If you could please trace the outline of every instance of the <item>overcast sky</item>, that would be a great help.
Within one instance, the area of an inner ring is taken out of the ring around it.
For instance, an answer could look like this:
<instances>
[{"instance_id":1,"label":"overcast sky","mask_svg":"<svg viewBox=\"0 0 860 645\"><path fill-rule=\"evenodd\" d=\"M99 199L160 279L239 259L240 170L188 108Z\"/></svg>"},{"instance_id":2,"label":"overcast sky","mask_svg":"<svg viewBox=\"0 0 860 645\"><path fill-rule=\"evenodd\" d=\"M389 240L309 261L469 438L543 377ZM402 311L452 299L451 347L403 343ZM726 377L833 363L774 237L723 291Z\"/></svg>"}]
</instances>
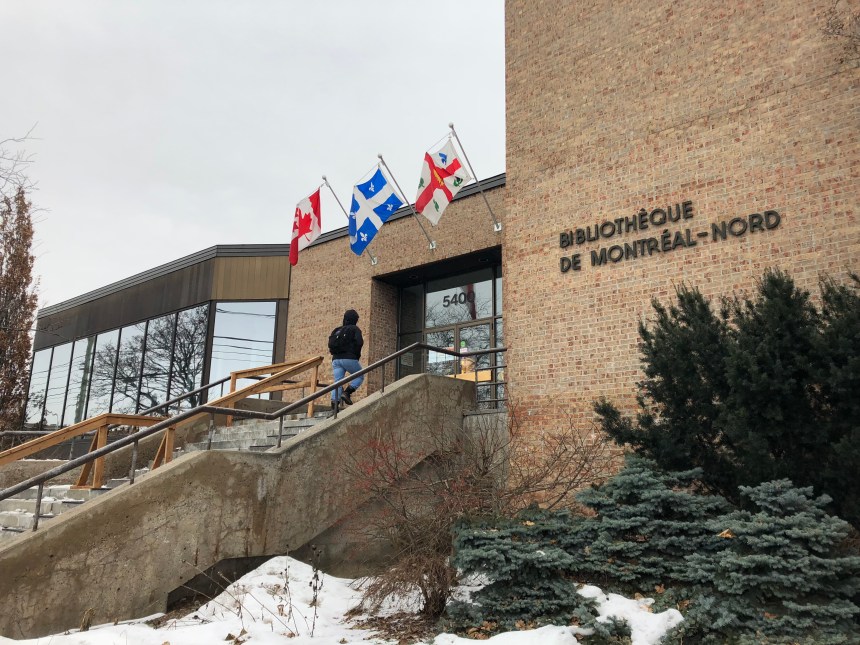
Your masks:
<instances>
[{"instance_id":1,"label":"overcast sky","mask_svg":"<svg viewBox=\"0 0 860 645\"><path fill-rule=\"evenodd\" d=\"M354 183L373 167L380 151L410 200L414 200L424 150L446 135L448 121L453 121L479 178L504 172L504 53L503 0L441 1L302 0L231 2L207 0L93 1L0 0L0 58L3 62L0 139L21 135L36 125L26 150L36 158L28 174L37 184L36 271L40 279L40 307L55 303L216 244L288 243L295 204L319 185L323 173L346 205ZM322 200L324 231L342 227L347 221L324 189Z\"/></svg>"}]
</instances>

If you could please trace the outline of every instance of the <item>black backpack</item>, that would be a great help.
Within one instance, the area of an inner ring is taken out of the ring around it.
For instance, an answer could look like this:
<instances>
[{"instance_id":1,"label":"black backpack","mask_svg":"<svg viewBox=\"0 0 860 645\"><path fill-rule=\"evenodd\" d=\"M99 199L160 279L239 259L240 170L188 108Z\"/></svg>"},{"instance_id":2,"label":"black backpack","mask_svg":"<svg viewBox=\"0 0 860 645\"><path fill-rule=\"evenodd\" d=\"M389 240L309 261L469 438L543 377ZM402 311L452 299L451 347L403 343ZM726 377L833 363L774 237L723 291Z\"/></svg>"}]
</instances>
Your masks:
<instances>
[{"instance_id":1,"label":"black backpack","mask_svg":"<svg viewBox=\"0 0 860 645\"><path fill-rule=\"evenodd\" d=\"M335 328L331 333L328 340L328 345L329 351L333 355L351 352L353 337L352 330L344 326Z\"/></svg>"}]
</instances>

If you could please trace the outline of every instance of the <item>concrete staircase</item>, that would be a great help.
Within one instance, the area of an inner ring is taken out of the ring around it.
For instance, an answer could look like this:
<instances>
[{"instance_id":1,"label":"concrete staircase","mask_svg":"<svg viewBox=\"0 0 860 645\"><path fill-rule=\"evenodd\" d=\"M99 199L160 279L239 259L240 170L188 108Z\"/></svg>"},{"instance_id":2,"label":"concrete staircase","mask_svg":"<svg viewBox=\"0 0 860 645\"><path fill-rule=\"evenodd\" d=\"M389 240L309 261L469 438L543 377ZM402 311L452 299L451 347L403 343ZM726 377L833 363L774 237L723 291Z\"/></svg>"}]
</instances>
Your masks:
<instances>
[{"instance_id":1,"label":"concrete staircase","mask_svg":"<svg viewBox=\"0 0 860 645\"><path fill-rule=\"evenodd\" d=\"M261 452L277 446L279 421L237 420L232 427L215 427L210 450L253 451ZM103 488L98 490L72 489L69 485L49 486L44 488L39 520L40 525L59 515L127 482L127 478L109 480ZM0 501L0 542L32 529L38 488L33 487L13 498ZM289 415L284 419L283 442L305 431L332 415L328 411L315 414L311 419L303 414ZM200 442L188 444L174 452L174 458L193 451L208 450L208 438ZM138 474L145 474L149 469L142 469Z\"/></svg>"},{"instance_id":2,"label":"concrete staircase","mask_svg":"<svg viewBox=\"0 0 860 645\"><path fill-rule=\"evenodd\" d=\"M232 427L216 427L212 437L211 450L246 450L262 452L277 446L279 427L279 421L246 420L235 422ZM331 416L331 412L319 412L309 419L304 414L290 415L284 418L283 433L283 441L298 435ZM190 443L175 453L176 456L190 452L208 449L209 443L208 436L202 440L195 443Z\"/></svg>"},{"instance_id":3,"label":"concrete staircase","mask_svg":"<svg viewBox=\"0 0 860 645\"><path fill-rule=\"evenodd\" d=\"M128 481L127 479L110 479L104 488L96 490L82 489L72 489L70 485L48 486L44 488L40 511L40 525L45 522L100 495ZM21 533L31 530L33 526L37 495L37 488L33 487L12 498L0 501L0 541L17 536ZM144 474L149 469L142 469L138 474Z\"/></svg>"}]
</instances>

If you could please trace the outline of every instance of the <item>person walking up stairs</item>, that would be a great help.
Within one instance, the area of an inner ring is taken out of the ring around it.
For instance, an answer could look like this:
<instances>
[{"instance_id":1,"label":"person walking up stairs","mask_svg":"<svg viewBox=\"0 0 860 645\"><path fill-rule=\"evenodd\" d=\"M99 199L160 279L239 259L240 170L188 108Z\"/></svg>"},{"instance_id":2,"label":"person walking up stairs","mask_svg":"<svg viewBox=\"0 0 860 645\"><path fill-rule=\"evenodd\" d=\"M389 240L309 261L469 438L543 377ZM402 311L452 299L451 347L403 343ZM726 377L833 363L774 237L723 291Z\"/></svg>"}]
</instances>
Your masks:
<instances>
[{"instance_id":1,"label":"person walking up stairs","mask_svg":"<svg viewBox=\"0 0 860 645\"><path fill-rule=\"evenodd\" d=\"M352 374L364 368L359 362L363 345L363 339L361 331L357 324L359 317L358 313L353 309L349 309L344 313L342 325L334 329L329 336L328 345L332 358L333 380L338 381L348 374ZM338 410L353 403L351 396L363 382L365 375L360 375L349 383L346 388L338 388L332 392L332 411Z\"/></svg>"}]
</instances>

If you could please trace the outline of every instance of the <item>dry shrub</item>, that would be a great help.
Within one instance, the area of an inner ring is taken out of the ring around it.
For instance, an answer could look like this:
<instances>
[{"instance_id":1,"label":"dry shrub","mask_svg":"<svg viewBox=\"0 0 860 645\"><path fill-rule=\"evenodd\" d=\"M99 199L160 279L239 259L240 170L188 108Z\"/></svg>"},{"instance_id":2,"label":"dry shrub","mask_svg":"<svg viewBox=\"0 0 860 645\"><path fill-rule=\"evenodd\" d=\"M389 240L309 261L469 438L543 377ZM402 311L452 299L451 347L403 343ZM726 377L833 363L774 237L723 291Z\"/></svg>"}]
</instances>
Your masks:
<instances>
[{"instance_id":1,"label":"dry shrub","mask_svg":"<svg viewBox=\"0 0 860 645\"><path fill-rule=\"evenodd\" d=\"M545 508L575 508L574 492L605 479L613 472L614 452L605 436L595 431L583 433L569 420L554 432L538 435L530 433L513 407L508 413L467 416L462 429L428 427L422 437L406 436L397 428L376 428L371 437L353 441L344 452L343 463L356 494L362 499L372 497L371 509L362 519L362 538L387 544L388 548L385 572L364 582L364 605L374 612L389 598L415 598L424 617L440 617L457 581L457 574L450 564L453 526L463 518L510 517L535 501Z\"/></svg>"}]
</instances>

